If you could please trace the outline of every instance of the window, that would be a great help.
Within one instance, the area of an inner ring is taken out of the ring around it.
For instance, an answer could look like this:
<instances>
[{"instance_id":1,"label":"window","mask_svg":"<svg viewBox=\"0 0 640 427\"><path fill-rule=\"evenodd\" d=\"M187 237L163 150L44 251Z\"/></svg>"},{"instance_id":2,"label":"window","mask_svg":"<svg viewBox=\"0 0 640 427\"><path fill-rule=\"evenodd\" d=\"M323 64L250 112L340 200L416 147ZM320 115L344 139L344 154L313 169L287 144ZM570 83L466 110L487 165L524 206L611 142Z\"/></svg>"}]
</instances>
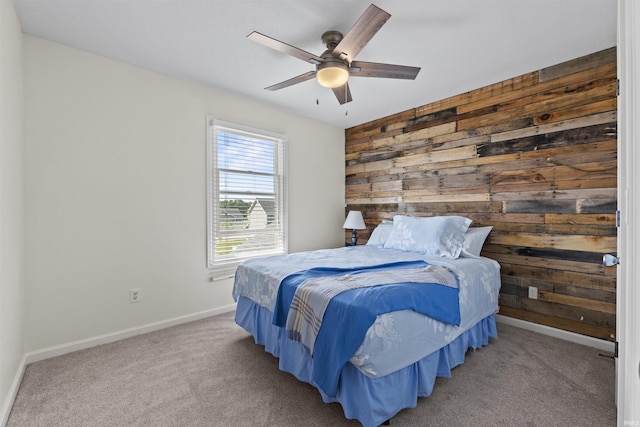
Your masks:
<instances>
[{"instance_id":1,"label":"window","mask_svg":"<svg viewBox=\"0 0 640 427\"><path fill-rule=\"evenodd\" d=\"M207 118L208 126L208 171L207 175L208 209L208 267L233 267L248 258L286 253L286 187L285 174L286 136Z\"/></svg>"}]
</instances>

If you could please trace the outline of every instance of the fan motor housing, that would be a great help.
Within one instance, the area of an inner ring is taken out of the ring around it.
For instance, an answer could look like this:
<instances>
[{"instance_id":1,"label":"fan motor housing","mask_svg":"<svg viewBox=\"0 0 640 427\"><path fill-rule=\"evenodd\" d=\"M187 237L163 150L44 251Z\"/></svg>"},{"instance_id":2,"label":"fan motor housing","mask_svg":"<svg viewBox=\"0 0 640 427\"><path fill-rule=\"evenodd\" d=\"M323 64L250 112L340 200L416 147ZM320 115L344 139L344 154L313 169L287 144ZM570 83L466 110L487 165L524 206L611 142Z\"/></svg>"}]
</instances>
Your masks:
<instances>
[{"instance_id":1,"label":"fan motor housing","mask_svg":"<svg viewBox=\"0 0 640 427\"><path fill-rule=\"evenodd\" d=\"M338 44L343 38L343 34L339 31L335 30L331 30L324 33L321 37L322 43L329 49L327 50L333 51Z\"/></svg>"}]
</instances>

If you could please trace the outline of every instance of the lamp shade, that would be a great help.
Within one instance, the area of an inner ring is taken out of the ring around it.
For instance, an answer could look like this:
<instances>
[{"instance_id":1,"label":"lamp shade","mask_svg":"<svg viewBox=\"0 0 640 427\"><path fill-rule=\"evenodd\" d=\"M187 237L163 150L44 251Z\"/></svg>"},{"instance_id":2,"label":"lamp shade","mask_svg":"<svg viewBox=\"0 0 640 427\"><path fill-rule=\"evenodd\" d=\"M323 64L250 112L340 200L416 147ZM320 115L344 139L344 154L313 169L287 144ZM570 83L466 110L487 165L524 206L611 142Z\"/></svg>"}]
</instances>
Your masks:
<instances>
[{"instance_id":1,"label":"lamp shade","mask_svg":"<svg viewBox=\"0 0 640 427\"><path fill-rule=\"evenodd\" d=\"M366 228L361 211L349 211L349 212L342 228L349 229L364 229Z\"/></svg>"}]
</instances>

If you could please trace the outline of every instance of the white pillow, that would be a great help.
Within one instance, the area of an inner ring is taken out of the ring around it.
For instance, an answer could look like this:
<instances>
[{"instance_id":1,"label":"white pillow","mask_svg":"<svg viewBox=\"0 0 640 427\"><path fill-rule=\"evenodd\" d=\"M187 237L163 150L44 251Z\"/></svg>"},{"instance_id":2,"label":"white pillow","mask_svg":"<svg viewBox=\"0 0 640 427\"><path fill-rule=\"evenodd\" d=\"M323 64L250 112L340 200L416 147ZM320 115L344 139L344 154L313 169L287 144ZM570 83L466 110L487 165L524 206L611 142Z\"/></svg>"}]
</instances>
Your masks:
<instances>
[{"instance_id":1,"label":"white pillow","mask_svg":"<svg viewBox=\"0 0 640 427\"><path fill-rule=\"evenodd\" d=\"M373 231L366 244L378 247L383 247L391 231L393 226L393 221L383 220Z\"/></svg>"},{"instance_id":2,"label":"white pillow","mask_svg":"<svg viewBox=\"0 0 640 427\"><path fill-rule=\"evenodd\" d=\"M459 257L464 241L464 235L472 221L468 218L457 216L415 217L400 215L395 215L391 232L384 244L384 248L415 252L433 256L445 257L455 259Z\"/></svg>"},{"instance_id":3,"label":"white pillow","mask_svg":"<svg viewBox=\"0 0 640 427\"><path fill-rule=\"evenodd\" d=\"M462 250L460 256L463 257L475 258L479 258L484 243L488 235L492 229L492 226L488 226L484 227L475 227L469 228L465 234L464 242Z\"/></svg>"}]
</instances>

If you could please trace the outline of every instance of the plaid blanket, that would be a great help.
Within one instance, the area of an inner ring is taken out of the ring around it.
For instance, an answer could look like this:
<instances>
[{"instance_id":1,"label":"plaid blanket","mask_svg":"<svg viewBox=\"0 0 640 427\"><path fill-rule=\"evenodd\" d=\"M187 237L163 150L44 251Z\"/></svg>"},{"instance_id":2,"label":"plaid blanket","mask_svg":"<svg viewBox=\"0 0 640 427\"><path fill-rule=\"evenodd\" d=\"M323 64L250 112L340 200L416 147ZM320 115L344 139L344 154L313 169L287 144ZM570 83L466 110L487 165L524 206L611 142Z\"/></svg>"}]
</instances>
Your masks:
<instances>
[{"instance_id":1,"label":"plaid blanket","mask_svg":"<svg viewBox=\"0 0 640 427\"><path fill-rule=\"evenodd\" d=\"M311 279L304 282L296 289L288 314L286 324L286 330L289 338L306 346L313 356L314 347L327 306L333 297L343 292L354 289L391 284L416 283L435 283L457 288L457 281L455 275L447 267L430 265L424 268L379 271Z\"/></svg>"}]
</instances>

